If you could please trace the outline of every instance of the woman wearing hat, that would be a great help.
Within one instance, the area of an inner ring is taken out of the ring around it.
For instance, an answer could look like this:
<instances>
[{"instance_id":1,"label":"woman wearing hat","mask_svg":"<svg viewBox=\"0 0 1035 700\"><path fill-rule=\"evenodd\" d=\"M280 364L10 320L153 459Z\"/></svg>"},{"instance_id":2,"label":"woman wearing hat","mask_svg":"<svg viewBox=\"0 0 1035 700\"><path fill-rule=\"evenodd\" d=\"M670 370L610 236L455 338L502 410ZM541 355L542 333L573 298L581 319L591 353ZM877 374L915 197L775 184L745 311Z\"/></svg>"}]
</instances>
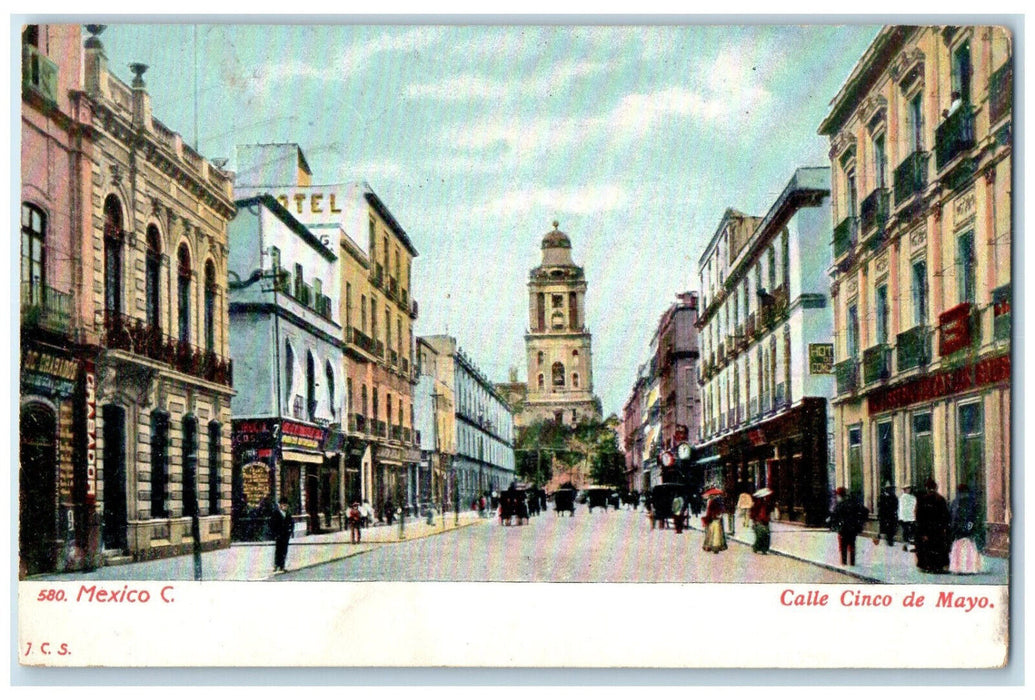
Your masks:
<instances>
[{"instance_id":1,"label":"woman wearing hat","mask_svg":"<svg viewBox=\"0 0 1035 700\"><path fill-rule=\"evenodd\" d=\"M754 493L754 499L750 511L750 516L754 525L755 541L752 548L753 552L767 555L771 544L770 519L771 504L769 496L773 493L770 489L764 488Z\"/></svg>"},{"instance_id":2,"label":"woman wearing hat","mask_svg":"<svg viewBox=\"0 0 1035 700\"><path fill-rule=\"evenodd\" d=\"M711 489L704 494L708 499L705 513L702 517L702 522L705 527L705 534L703 550L715 553L728 549L722 519L724 508L722 497L722 492L718 489Z\"/></svg>"}]
</instances>

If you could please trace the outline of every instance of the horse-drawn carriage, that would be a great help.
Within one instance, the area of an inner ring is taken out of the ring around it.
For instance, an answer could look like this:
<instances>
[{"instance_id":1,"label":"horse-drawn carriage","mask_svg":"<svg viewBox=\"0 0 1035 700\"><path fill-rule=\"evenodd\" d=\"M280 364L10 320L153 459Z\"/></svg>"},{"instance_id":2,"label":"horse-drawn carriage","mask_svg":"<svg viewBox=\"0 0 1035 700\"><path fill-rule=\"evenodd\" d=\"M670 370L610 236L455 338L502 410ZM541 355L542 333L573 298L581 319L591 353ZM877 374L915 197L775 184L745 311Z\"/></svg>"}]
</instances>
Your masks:
<instances>
[{"instance_id":1,"label":"horse-drawn carriage","mask_svg":"<svg viewBox=\"0 0 1035 700\"><path fill-rule=\"evenodd\" d=\"M567 512L574 517L575 509L576 489L569 487L560 487L553 495L555 506L555 512L559 515L563 512Z\"/></svg>"},{"instance_id":2,"label":"horse-drawn carriage","mask_svg":"<svg viewBox=\"0 0 1035 700\"><path fill-rule=\"evenodd\" d=\"M529 486L515 483L506 490L500 493L499 517L501 525L510 525L513 518L517 518L517 525L527 524L529 517L529 507L528 503L529 495L532 490Z\"/></svg>"},{"instance_id":3,"label":"horse-drawn carriage","mask_svg":"<svg viewBox=\"0 0 1035 700\"><path fill-rule=\"evenodd\" d=\"M685 517L685 513L681 512L674 512L673 505L676 504L682 512L689 505L689 489L685 484L668 482L654 486L651 492L651 507L650 516L652 529L655 527L666 528L669 521L677 517Z\"/></svg>"}]
</instances>

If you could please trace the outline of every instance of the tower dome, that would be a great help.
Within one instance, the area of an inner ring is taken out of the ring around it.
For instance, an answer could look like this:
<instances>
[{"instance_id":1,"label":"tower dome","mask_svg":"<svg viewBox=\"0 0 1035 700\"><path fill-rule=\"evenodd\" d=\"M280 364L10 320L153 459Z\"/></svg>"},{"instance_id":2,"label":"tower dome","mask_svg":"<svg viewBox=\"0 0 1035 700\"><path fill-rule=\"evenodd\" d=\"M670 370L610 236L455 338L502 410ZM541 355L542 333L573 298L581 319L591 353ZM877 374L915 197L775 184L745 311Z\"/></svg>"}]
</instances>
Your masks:
<instances>
[{"instance_id":1,"label":"tower dome","mask_svg":"<svg viewBox=\"0 0 1035 700\"><path fill-rule=\"evenodd\" d=\"M571 241L565 233L559 230L559 222L555 220L553 224L554 228L545 234L542 240L541 247L543 252L542 265L547 266L574 266L571 254Z\"/></svg>"}]
</instances>

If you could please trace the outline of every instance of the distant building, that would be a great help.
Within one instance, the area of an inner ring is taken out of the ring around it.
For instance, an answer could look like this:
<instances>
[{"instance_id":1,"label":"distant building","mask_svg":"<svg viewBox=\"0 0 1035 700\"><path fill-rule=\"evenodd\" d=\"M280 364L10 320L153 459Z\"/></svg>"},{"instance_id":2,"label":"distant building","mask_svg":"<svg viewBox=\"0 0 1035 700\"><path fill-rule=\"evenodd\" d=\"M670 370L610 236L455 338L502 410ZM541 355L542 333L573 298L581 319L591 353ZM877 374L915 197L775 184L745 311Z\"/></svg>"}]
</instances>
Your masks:
<instances>
[{"instance_id":1,"label":"distant building","mask_svg":"<svg viewBox=\"0 0 1035 700\"><path fill-rule=\"evenodd\" d=\"M896 27L883 28L856 65L818 130L829 138L833 180L833 281L830 292L834 307L836 396L834 400L836 483L861 496L872 510L883 485L920 487L933 478L943 496L954 498L960 484L968 486L979 507L979 539L991 554L1008 555L1011 512L1011 341L1013 193L1012 132L1013 41L1007 29L992 26Z\"/></svg>"},{"instance_id":2,"label":"distant building","mask_svg":"<svg viewBox=\"0 0 1035 700\"><path fill-rule=\"evenodd\" d=\"M452 459L452 491L463 509L467 506L483 492L505 489L516 479L514 447L514 418L510 406L494 386L459 348L456 339L445 335L421 336L422 345L434 351L439 375L446 380L449 376L448 363L452 363L453 392L455 411L455 455Z\"/></svg>"},{"instance_id":3,"label":"distant building","mask_svg":"<svg viewBox=\"0 0 1035 700\"><path fill-rule=\"evenodd\" d=\"M456 408L454 388L455 382L455 361L448 355L440 355L435 346L419 336L416 342L419 380L414 395L415 425L421 446L421 460L417 491L415 497L418 503L433 502L443 511L457 506L458 496L451 477L454 458L457 452Z\"/></svg>"},{"instance_id":4,"label":"distant building","mask_svg":"<svg viewBox=\"0 0 1035 700\"><path fill-rule=\"evenodd\" d=\"M825 248L829 223L830 172L828 168L799 168L764 217L750 217L728 209L700 260L701 310L698 321L701 347L702 416L701 443L695 451L695 463L706 485L716 485L731 494L769 486L782 518L820 525L828 515L830 497L828 435L829 400L833 394L831 331L832 325Z\"/></svg>"},{"instance_id":5,"label":"distant building","mask_svg":"<svg viewBox=\"0 0 1035 700\"><path fill-rule=\"evenodd\" d=\"M344 504L360 494L346 491L341 426L347 409L343 378L338 251L327 246L268 194L237 201L238 214L229 226L230 342L239 389L231 404L233 419L233 510L235 539L253 539L262 534L261 527L280 499L285 497L298 520L297 535L341 528Z\"/></svg>"},{"instance_id":6,"label":"distant building","mask_svg":"<svg viewBox=\"0 0 1035 700\"><path fill-rule=\"evenodd\" d=\"M586 420L599 420L601 416L600 401L593 393L591 334L585 324L585 297L587 285L583 269L575 265L572 259L570 238L558 229L558 222L554 222L554 229L546 234L542 241L542 263L530 271L529 288L529 329L525 337L527 366L527 391L518 421L519 426L526 426L537 421L552 420L560 424L573 425Z\"/></svg>"}]
</instances>

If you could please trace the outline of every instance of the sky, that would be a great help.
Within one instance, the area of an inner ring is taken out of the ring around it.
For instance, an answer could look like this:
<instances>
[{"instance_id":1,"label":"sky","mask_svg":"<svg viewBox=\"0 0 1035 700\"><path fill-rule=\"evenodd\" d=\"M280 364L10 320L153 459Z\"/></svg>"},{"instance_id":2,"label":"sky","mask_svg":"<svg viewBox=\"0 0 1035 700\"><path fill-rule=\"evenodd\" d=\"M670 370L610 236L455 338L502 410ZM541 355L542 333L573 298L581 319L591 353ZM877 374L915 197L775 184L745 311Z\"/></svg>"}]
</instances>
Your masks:
<instances>
[{"instance_id":1,"label":"sky","mask_svg":"<svg viewBox=\"0 0 1035 700\"><path fill-rule=\"evenodd\" d=\"M586 270L586 320L593 337L594 392L602 399L604 414L621 413L660 316L680 291L697 289L698 261L727 207L762 217L799 166L829 165L827 139L816 134L830 103L879 29L873 25L609 26L133 25L109 25L101 37L112 71L129 84L131 62L142 62L155 116L209 158L227 158L232 171L236 143L297 142L312 168L314 185L366 180L407 232L419 254L413 266L412 296L421 304L416 336L448 332L491 380L506 381L512 366L525 381L524 335L528 324L528 273L541 261L540 241L556 219L572 240L574 261Z\"/></svg>"}]
</instances>

